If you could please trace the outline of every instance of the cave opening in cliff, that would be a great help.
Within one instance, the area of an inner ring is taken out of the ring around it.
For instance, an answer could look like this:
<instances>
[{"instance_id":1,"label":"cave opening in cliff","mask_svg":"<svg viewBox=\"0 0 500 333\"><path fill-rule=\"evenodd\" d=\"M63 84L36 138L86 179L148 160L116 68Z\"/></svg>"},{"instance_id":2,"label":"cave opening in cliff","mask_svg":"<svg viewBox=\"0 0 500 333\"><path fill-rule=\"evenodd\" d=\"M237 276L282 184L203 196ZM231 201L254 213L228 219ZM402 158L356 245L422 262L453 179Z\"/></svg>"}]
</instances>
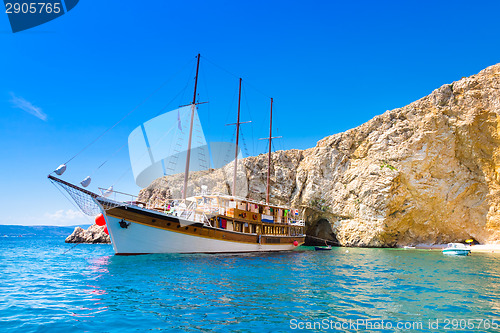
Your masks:
<instances>
[{"instance_id":1,"label":"cave opening in cliff","mask_svg":"<svg viewBox=\"0 0 500 333\"><path fill-rule=\"evenodd\" d=\"M336 235L332 228L332 225L328 219L322 218L313 223L307 228L306 233L305 246L322 246L326 244L328 245L339 246L339 243Z\"/></svg>"}]
</instances>

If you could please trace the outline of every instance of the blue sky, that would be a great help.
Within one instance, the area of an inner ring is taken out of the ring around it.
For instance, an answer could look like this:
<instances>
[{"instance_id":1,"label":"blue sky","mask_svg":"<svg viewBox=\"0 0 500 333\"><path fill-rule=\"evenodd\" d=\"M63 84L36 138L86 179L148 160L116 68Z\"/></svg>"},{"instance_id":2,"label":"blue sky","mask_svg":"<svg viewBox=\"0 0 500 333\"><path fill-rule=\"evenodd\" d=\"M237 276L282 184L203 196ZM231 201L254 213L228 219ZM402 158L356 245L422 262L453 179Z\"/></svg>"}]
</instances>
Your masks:
<instances>
[{"instance_id":1,"label":"blue sky","mask_svg":"<svg viewBox=\"0 0 500 333\"><path fill-rule=\"evenodd\" d=\"M196 53L202 53L200 99L211 102L200 108L200 117L209 140L231 140L232 131L223 124L235 121L235 97L238 76L243 77L244 95L242 120L253 120L252 125L245 125L243 132L250 155L265 152L265 143L256 139L266 136L268 120L268 96L275 100L274 132L285 137L275 143L276 149L309 148L322 138L357 126L390 109L401 107L428 94L440 86L473 74L500 61L500 29L497 15L500 11L500 1L306 1L168 1L152 0L148 2L82 0L73 10L54 21L26 31L12 34L6 13L0 13L0 110L0 138L2 142L0 185L2 192L0 224L76 224L93 220L80 217L76 210L46 179L47 174L66 161L154 92L158 91L120 124L69 164L65 179L77 182L93 172L91 190L111 185L123 174L115 189L137 193L129 167L127 149L121 149L98 173L93 171L125 143L131 130L163 109L168 110L190 102L192 83L183 91L192 78ZM168 104L180 92L179 98Z\"/></svg>"}]
</instances>

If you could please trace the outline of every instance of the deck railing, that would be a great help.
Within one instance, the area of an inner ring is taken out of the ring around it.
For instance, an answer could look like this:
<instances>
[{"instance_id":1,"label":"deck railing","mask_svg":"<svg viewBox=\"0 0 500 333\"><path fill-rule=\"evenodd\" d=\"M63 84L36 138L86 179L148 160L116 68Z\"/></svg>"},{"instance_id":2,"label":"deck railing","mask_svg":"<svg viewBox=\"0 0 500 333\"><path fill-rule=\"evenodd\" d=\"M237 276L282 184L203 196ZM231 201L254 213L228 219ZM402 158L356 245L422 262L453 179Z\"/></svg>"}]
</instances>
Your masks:
<instances>
[{"instance_id":1,"label":"deck railing","mask_svg":"<svg viewBox=\"0 0 500 333\"><path fill-rule=\"evenodd\" d=\"M134 205L139 207L158 211L170 215L197 222L201 222L207 225L212 225L211 218L215 215L227 215L227 210L231 209L219 200L215 199L215 196L228 197L220 194L204 195L196 198L182 199L173 199L148 201L147 203L137 201L138 196L109 189L99 188L102 196L125 205ZM285 224L293 226L305 227L304 221L295 219L289 215L286 217L282 215L280 216L273 214L273 224ZM243 198L236 198L235 202L239 200L243 202L248 201Z\"/></svg>"}]
</instances>

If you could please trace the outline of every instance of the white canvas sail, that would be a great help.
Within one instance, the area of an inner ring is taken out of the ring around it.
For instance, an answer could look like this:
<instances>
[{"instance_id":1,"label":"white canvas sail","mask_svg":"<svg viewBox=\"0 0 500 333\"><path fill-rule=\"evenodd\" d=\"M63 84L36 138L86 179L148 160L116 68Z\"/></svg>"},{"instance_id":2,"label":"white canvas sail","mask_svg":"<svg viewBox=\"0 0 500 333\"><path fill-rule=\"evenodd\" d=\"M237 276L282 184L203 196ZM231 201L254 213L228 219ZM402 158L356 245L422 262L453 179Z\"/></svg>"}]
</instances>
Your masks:
<instances>
[{"instance_id":1,"label":"white canvas sail","mask_svg":"<svg viewBox=\"0 0 500 333\"><path fill-rule=\"evenodd\" d=\"M135 181L137 185L143 188L149 186L152 181L165 175L171 175L185 172L191 112L192 106L186 106L160 115L144 123L133 130L129 136L128 140L129 154ZM199 118L197 110L195 110L193 125L193 134L191 148L190 171L209 170L211 163L213 168L220 168L234 160L235 143L219 142L210 143L210 152ZM243 158L241 151L238 147L238 159Z\"/></svg>"},{"instance_id":2,"label":"white canvas sail","mask_svg":"<svg viewBox=\"0 0 500 333\"><path fill-rule=\"evenodd\" d=\"M191 111L193 106L186 106L160 115L144 123L133 130L129 136L128 141L130 159L136 184L141 187L146 187L155 179L164 175L169 175L184 172L187 151ZM191 146L190 171L207 170L210 165L208 147L198 115L196 108L193 123L193 137Z\"/></svg>"},{"instance_id":3,"label":"white canvas sail","mask_svg":"<svg viewBox=\"0 0 500 333\"><path fill-rule=\"evenodd\" d=\"M214 169L222 168L224 166L230 163L234 160L235 150L236 146L235 143L227 142L211 142L209 143L213 166ZM239 160L243 158L242 152L239 146L238 148L238 158Z\"/></svg>"}]
</instances>

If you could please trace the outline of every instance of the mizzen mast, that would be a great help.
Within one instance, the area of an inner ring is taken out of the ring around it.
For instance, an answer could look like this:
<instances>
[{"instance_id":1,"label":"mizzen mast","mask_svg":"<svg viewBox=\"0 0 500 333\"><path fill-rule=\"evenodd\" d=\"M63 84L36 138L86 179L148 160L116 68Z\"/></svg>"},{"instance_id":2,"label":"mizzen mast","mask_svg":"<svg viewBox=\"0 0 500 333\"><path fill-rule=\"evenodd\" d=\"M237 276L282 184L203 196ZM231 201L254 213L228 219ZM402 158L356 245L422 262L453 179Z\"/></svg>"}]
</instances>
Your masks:
<instances>
[{"instance_id":1,"label":"mizzen mast","mask_svg":"<svg viewBox=\"0 0 500 333\"><path fill-rule=\"evenodd\" d=\"M237 169L239 141L239 129L240 125L245 123L249 123L252 121L240 122L240 114L241 96L242 78L239 78L239 88L238 107L237 122L232 124L226 124L229 125L236 125L236 135L235 156L234 171L233 178L233 182L232 195L235 196L236 194Z\"/></svg>"},{"instance_id":2,"label":"mizzen mast","mask_svg":"<svg viewBox=\"0 0 500 333\"><path fill-rule=\"evenodd\" d=\"M273 98L271 98L270 117L270 122L269 139L269 143L268 162L267 178L266 197L266 203L269 204L270 188L270 182L271 162L271 153L272 133L272 114Z\"/></svg>"},{"instance_id":3,"label":"mizzen mast","mask_svg":"<svg viewBox=\"0 0 500 333\"><path fill-rule=\"evenodd\" d=\"M190 159L191 151L192 137L194 117L196 105L196 101L197 87L199 68L200 58L200 53L197 56L197 63L195 80L193 100L191 106L191 112L190 129L188 143L187 151L186 164L184 176L183 195L183 199L186 199L187 193L187 185L189 173Z\"/></svg>"},{"instance_id":4,"label":"mizzen mast","mask_svg":"<svg viewBox=\"0 0 500 333\"><path fill-rule=\"evenodd\" d=\"M236 187L237 171L238 153L239 137L240 117L240 113L241 93L241 88L242 78L240 78L239 81L239 89L238 106L238 110L236 128L236 135L235 156L234 170L233 179L233 184L232 195L235 196L236 194Z\"/></svg>"},{"instance_id":5,"label":"mizzen mast","mask_svg":"<svg viewBox=\"0 0 500 333\"><path fill-rule=\"evenodd\" d=\"M273 102L273 98L271 98L270 117L270 121L269 136L268 141L269 139L268 163L267 177L266 196L266 204L270 204L270 180L271 166L272 160L271 156L272 148L272 139L282 138L281 137L281 136L276 137L272 137L272 120ZM260 139L263 140L265 139Z\"/></svg>"}]
</instances>

